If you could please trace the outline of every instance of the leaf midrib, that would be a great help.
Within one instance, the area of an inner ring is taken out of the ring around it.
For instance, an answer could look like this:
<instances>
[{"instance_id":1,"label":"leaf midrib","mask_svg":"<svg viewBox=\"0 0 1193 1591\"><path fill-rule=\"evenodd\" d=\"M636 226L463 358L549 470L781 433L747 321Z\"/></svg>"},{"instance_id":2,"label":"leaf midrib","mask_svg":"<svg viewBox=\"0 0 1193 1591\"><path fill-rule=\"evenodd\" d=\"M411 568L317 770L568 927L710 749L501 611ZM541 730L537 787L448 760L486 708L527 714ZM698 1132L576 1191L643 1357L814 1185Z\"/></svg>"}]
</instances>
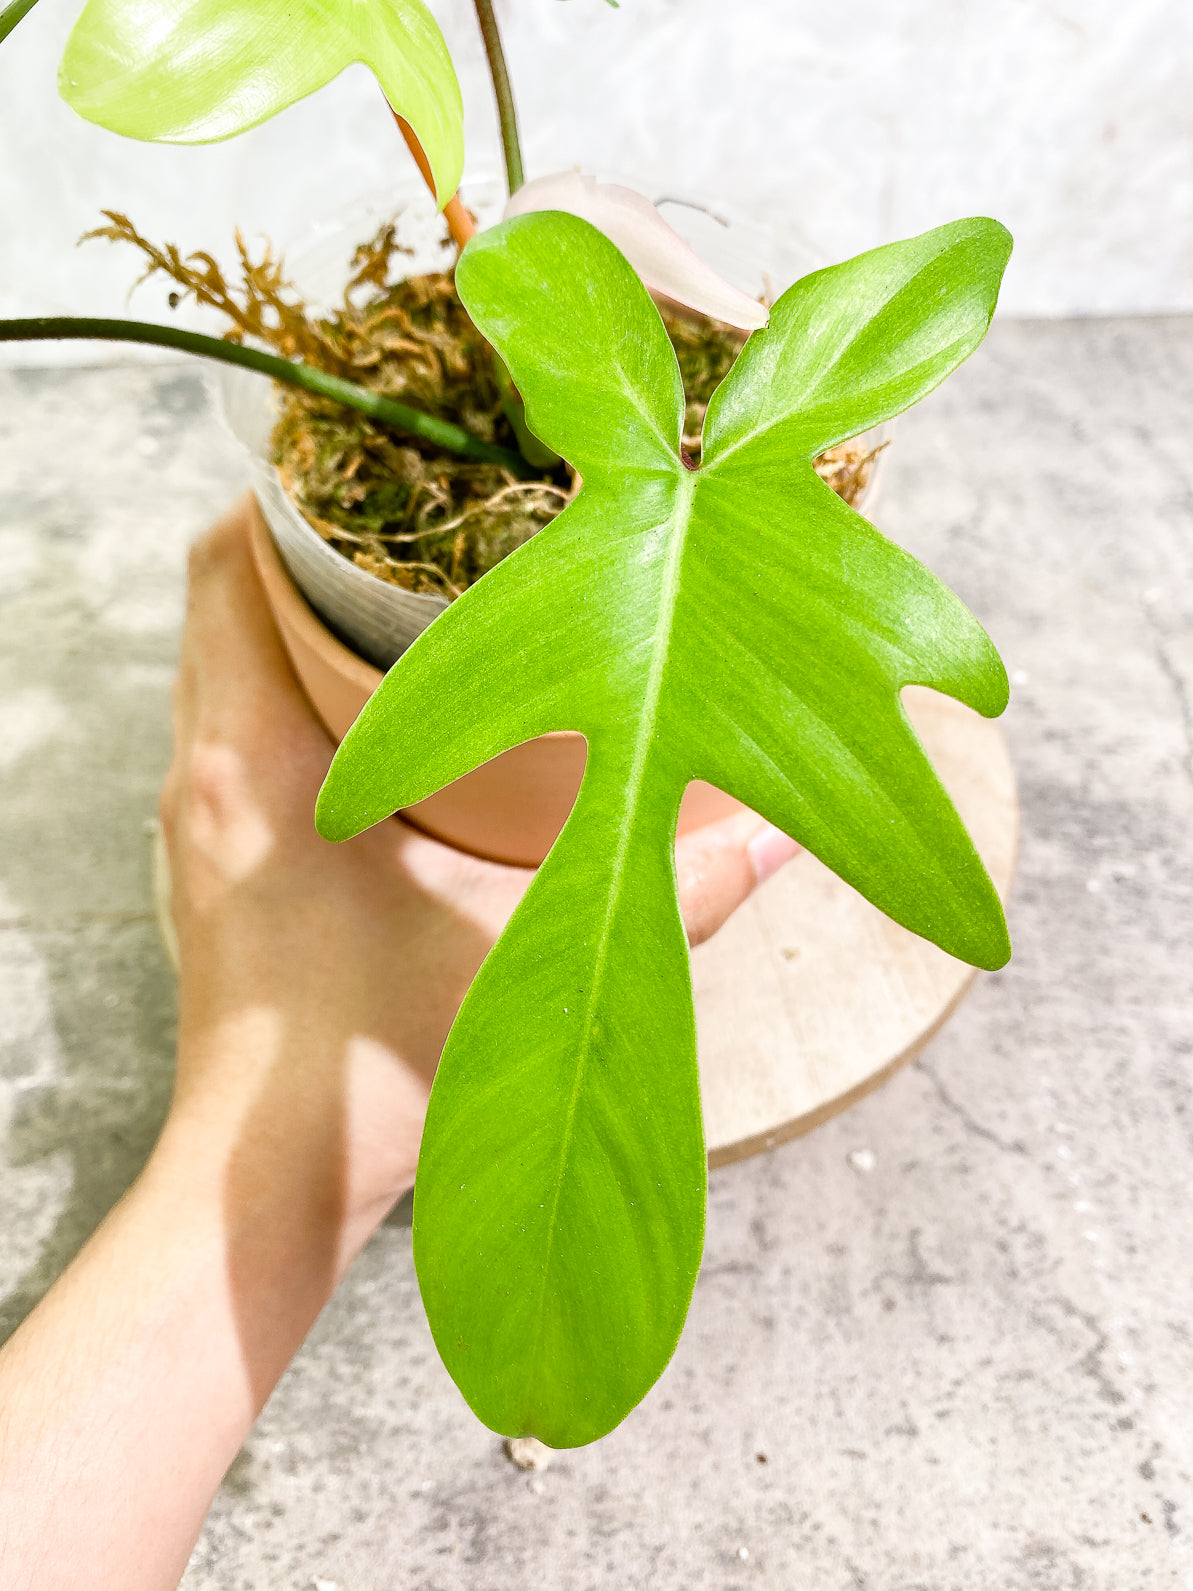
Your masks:
<instances>
[{"instance_id":1,"label":"leaf midrib","mask_svg":"<svg viewBox=\"0 0 1193 1591\"><path fill-rule=\"evenodd\" d=\"M670 520L672 527L660 594L659 609L652 641L652 655L628 777L624 789L620 832L611 870L600 935L600 944L582 1016L578 1064L561 1136L557 1175L547 1228L547 1237L533 1330L534 1352L529 1361L528 1375L533 1375L541 1349L547 1282L557 1228L557 1216L582 1085L593 1046L591 1040L593 1018L603 983L612 923L621 894L636 814L641 795L650 745L653 739L678 599L682 564L693 513L696 474L681 467L675 471L676 498ZM529 1411L530 1389L528 1381L522 1404Z\"/></svg>"}]
</instances>

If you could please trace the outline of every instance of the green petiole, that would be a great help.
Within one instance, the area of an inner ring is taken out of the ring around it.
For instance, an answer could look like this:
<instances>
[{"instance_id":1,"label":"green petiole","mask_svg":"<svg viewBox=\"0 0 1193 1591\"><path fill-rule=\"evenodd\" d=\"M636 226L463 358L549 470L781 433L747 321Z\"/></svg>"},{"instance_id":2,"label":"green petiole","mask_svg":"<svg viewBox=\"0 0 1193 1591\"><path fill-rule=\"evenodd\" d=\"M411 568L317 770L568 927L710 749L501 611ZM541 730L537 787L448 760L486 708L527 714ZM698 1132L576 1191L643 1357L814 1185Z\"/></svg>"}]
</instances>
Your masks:
<instances>
[{"instance_id":1,"label":"green petiole","mask_svg":"<svg viewBox=\"0 0 1193 1591\"><path fill-rule=\"evenodd\" d=\"M11 0L11 2L0 11L0 43L6 38L34 6L37 0Z\"/></svg>"},{"instance_id":2,"label":"green petiole","mask_svg":"<svg viewBox=\"0 0 1193 1591\"><path fill-rule=\"evenodd\" d=\"M349 406L377 420L462 457L498 465L522 479L529 473L526 461L519 454L477 438L451 422L430 415L311 366L217 338L172 327L143 322L71 317L45 317L0 321L0 341L83 339L135 342L173 348L248 368Z\"/></svg>"},{"instance_id":3,"label":"green petiole","mask_svg":"<svg viewBox=\"0 0 1193 1591\"><path fill-rule=\"evenodd\" d=\"M507 177L507 185L510 196L523 185L524 177L515 103L492 0L474 0L475 7L488 61L498 112Z\"/></svg>"}]
</instances>

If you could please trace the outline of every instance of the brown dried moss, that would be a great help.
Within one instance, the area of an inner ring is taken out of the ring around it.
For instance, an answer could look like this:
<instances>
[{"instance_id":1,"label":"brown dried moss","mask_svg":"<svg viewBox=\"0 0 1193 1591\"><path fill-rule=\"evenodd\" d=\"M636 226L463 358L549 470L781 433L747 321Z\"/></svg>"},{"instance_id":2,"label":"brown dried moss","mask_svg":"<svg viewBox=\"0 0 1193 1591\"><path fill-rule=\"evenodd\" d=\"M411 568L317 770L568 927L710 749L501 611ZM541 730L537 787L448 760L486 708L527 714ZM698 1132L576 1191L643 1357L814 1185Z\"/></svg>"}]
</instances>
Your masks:
<instances>
[{"instance_id":1,"label":"brown dried moss","mask_svg":"<svg viewBox=\"0 0 1193 1591\"><path fill-rule=\"evenodd\" d=\"M563 468L520 483L499 467L461 459L299 389L286 389L274 435L275 458L287 489L310 521L333 546L377 576L408 588L456 595L557 515L570 496L570 478ZM436 416L455 421L477 437L517 450L517 440L503 410L490 348L465 313L449 273L413 276L386 286L380 259L393 244L383 235L367 247L376 263L369 276L373 290L358 303L350 290L336 318L336 334L352 357L352 379Z\"/></svg>"},{"instance_id":2,"label":"brown dried moss","mask_svg":"<svg viewBox=\"0 0 1193 1591\"><path fill-rule=\"evenodd\" d=\"M564 466L533 481L516 481L499 467L460 459L321 397L279 383L279 418L273 434L274 456L286 488L313 526L340 553L378 577L409 589L456 595L549 522L571 498L572 482ZM141 280L162 272L176 284L171 305L188 298L219 311L231 322L226 336L237 343L248 337L460 425L477 437L517 450L516 438L502 408L490 348L473 325L456 294L450 271L390 280L400 249L392 223L356 251L342 305L327 317L316 317L305 305L267 244L256 260L237 231L238 283L229 282L210 253L181 254L173 244L158 249L117 212L105 212L109 225L87 235L133 244L149 262ZM684 447L696 463L707 403L744 345L745 334L720 322L667 308L662 315L678 357L686 396ZM821 456L814 465L823 479L851 504L865 487L876 451L848 442Z\"/></svg>"}]
</instances>

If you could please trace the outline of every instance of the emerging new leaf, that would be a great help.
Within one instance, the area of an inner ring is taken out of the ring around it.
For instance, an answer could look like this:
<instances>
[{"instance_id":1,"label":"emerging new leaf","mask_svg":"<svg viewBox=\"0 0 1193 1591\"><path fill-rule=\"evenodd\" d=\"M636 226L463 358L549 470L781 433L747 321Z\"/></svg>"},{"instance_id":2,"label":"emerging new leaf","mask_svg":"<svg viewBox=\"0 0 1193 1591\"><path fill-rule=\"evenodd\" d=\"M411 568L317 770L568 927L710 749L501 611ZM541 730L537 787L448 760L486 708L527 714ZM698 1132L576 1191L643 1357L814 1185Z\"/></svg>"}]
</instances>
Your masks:
<instances>
[{"instance_id":1,"label":"emerging new leaf","mask_svg":"<svg viewBox=\"0 0 1193 1591\"><path fill-rule=\"evenodd\" d=\"M650 288L706 315L745 330L754 330L766 325L769 312L765 305L750 297L717 274L665 220L654 204L631 188L614 184L603 184L577 171L566 171L527 182L510 197L505 209L505 218L552 209L578 216L596 226L625 256Z\"/></svg>"},{"instance_id":2,"label":"emerging new leaf","mask_svg":"<svg viewBox=\"0 0 1193 1591\"><path fill-rule=\"evenodd\" d=\"M226 139L257 125L328 83L353 62L371 67L392 107L411 125L427 155L441 208L457 189L463 162L462 99L442 33L421 0L153 0L89 0L67 42L59 73L59 92L76 113L112 131L149 142L200 143Z\"/></svg>"},{"instance_id":3,"label":"emerging new leaf","mask_svg":"<svg viewBox=\"0 0 1193 1591\"><path fill-rule=\"evenodd\" d=\"M456 279L469 312L509 365L535 434L578 468L584 487L570 508L450 606L395 665L340 748L320 797L317 824L328 838L346 838L523 740L554 730L580 730L589 742L585 779L570 819L468 994L447 1043L430 1100L415 1197L415 1257L431 1327L447 1366L478 1415L497 1430L575 1446L609 1431L649 1389L673 1352L691 1296L703 1240L705 1165L686 946L676 901L673 848L680 797L690 779L711 781L787 832L894 919L980 967L998 967L1010 952L999 898L900 705L903 686L930 685L992 717L1006 705L1006 675L991 642L958 599L819 481L811 462L820 451L897 413L927 393L980 343L991 316L1011 240L992 220L965 220L806 277L782 296L709 405L699 470L686 469L680 453L683 395L675 357L658 314L633 269L599 232L573 216L534 213L478 235L463 254Z\"/></svg>"}]
</instances>

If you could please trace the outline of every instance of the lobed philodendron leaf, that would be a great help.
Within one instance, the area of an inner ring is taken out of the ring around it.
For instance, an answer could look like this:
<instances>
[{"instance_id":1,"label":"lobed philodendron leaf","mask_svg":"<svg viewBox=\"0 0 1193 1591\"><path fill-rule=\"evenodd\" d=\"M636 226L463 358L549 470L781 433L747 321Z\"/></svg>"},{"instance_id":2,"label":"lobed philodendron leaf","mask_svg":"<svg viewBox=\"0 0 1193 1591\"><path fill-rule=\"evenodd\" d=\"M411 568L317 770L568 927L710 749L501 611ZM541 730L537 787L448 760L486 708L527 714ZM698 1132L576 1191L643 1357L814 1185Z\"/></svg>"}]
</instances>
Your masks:
<instances>
[{"instance_id":1,"label":"lobed philodendron leaf","mask_svg":"<svg viewBox=\"0 0 1193 1591\"><path fill-rule=\"evenodd\" d=\"M782 296L709 405L701 468L687 469L679 452L684 399L674 353L646 290L621 254L585 221L549 213L523 216L477 236L459 261L458 288L473 318L511 368L534 432L578 469L584 487L569 509L450 606L395 665L338 751L316 815L324 836L344 839L522 741L552 730L582 731L589 746L583 786L566 826L469 992L448 1040L431 1098L415 1195L415 1255L428 1316L443 1359L474 1410L493 1428L567 1447L593 1440L617 1424L660 1374L678 1341L701 1255L706 1178L688 966L672 852L681 793L693 778L715 783L785 830L897 921L983 968L1002 965L1010 950L998 896L900 705L904 685L931 685L993 716L1006 704L1006 675L990 640L956 597L819 481L811 462L821 450L903 410L937 385L984 337L1011 242L992 220L963 220L804 278Z\"/></svg>"},{"instance_id":2,"label":"lobed philodendron leaf","mask_svg":"<svg viewBox=\"0 0 1193 1591\"><path fill-rule=\"evenodd\" d=\"M411 125L427 155L441 208L457 189L463 165L462 99L442 33L422 0L89 0L69 38L59 71L59 90L79 115L112 131L149 142L200 143L225 139L257 125L328 83L352 63L362 62L372 69L392 107Z\"/></svg>"}]
</instances>

